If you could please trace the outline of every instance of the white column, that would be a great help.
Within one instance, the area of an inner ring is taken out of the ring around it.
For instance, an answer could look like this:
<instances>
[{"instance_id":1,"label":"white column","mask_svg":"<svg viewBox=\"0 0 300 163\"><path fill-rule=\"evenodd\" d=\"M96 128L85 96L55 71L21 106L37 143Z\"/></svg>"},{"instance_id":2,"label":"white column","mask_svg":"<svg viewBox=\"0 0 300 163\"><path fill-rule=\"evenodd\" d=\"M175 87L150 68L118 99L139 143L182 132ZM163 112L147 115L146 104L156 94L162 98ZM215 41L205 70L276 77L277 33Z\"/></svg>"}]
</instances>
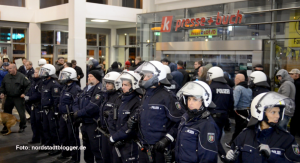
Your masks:
<instances>
[{"instance_id":1,"label":"white column","mask_svg":"<svg viewBox=\"0 0 300 163\"><path fill-rule=\"evenodd\" d=\"M107 62L105 63L109 65L106 67L110 67L111 64L115 61L116 61L116 56L118 52L116 50L113 46L117 45L117 39L116 41L117 35L117 33L115 28L112 28L111 31L110 38L111 36L110 48L111 46L110 51L110 57L109 62Z\"/></svg>"},{"instance_id":2,"label":"white column","mask_svg":"<svg viewBox=\"0 0 300 163\"><path fill-rule=\"evenodd\" d=\"M28 34L28 45L27 43L28 50L27 59L29 59L33 64L33 68L37 67L38 65L38 61L41 57L41 24L39 23L29 23ZM26 0L26 8L30 10L39 10L40 4L40 0Z\"/></svg>"},{"instance_id":3,"label":"white column","mask_svg":"<svg viewBox=\"0 0 300 163\"><path fill-rule=\"evenodd\" d=\"M155 4L155 0L143 0L143 13L154 12L156 11Z\"/></svg>"},{"instance_id":4,"label":"white column","mask_svg":"<svg viewBox=\"0 0 300 163\"><path fill-rule=\"evenodd\" d=\"M87 85L86 84L86 75L87 77L86 70L87 45L86 34L86 12L85 10L86 0L73 0L69 1L69 23L68 30L69 28L68 49L68 62L70 62L74 58L77 62L77 66L81 67L83 72L85 76L82 80L81 78L81 84L82 88Z\"/></svg>"}]
</instances>

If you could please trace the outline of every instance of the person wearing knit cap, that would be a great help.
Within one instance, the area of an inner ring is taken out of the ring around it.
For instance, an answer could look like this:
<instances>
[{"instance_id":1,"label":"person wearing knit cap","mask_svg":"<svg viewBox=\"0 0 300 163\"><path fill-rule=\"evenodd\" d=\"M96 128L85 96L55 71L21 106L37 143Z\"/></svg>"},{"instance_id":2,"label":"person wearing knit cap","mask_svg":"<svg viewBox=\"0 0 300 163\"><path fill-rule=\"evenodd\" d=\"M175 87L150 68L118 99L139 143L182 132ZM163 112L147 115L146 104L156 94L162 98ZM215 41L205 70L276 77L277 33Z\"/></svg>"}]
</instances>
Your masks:
<instances>
[{"instance_id":1,"label":"person wearing knit cap","mask_svg":"<svg viewBox=\"0 0 300 163\"><path fill-rule=\"evenodd\" d=\"M130 71L129 70L129 68L131 65L130 61L127 60L125 63L125 65L124 70Z\"/></svg>"},{"instance_id":2,"label":"person wearing knit cap","mask_svg":"<svg viewBox=\"0 0 300 163\"><path fill-rule=\"evenodd\" d=\"M81 129L83 144L86 148L84 152L84 158L85 162L101 162L103 161L101 148L100 148L101 134L98 130L94 131L97 127L97 122L95 121L99 119L99 109L102 104L103 99L102 88L102 82L101 84L102 77L100 71L96 70L90 70L88 77L88 84L83 90L81 94L75 98L74 103L72 107L74 113L73 116L74 121L73 123L76 128L80 126L80 123L82 123Z\"/></svg>"}]
</instances>

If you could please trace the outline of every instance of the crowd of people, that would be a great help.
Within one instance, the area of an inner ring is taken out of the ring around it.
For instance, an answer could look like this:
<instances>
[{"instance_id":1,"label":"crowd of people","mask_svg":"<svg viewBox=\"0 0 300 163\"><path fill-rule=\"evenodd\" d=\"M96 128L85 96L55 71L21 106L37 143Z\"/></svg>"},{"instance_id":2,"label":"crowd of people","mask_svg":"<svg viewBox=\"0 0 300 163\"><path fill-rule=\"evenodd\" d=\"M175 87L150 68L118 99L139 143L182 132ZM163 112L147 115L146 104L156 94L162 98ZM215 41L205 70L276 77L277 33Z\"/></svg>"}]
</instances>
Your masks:
<instances>
[{"instance_id":1,"label":"crowd of people","mask_svg":"<svg viewBox=\"0 0 300 163\"><path fill-rule=\"evenodd\" d=\"M289 72L283 69L279 70L276 75L281 85L278 92L271 91L270 80L263 71L263 65L256 65L253 72L248 76L246 71L240 71L236 74L233 83L229 74L219 67L208 64L204 65L202 61L195 61L192 75L185 70L185 64L182 60L174 64L165 58L160 61L143 61L141 57L136 57L134 65L131 61L126 61L123 69L121 63L115 62L106 70L96 59L88 58L86 75L87 85L81 90L80 81L84 76L81 68L76 65L76 59L66 63L64 58L58 58L55 65L47 64L45 59L39 60L39 67L34 69L31 62L23 58L23 65L17 70L16 64L10 64L8 58L2 58L0 73L0 95L4 112L11 114L14 106L20 115L19 133L25 132L26 124L25 109L30 115L31 127L33 134L32 139L28 141L29 144L40 143L45 146L61 145L66 146L85 146L84 159L87 163L99 162L104 163L154 163L194 163L198 162L207 163L218 162L218 157L224 162L281 162L300 162L300 150L294 136L299 135L297 126L300 122L300 105L299 101L300 87L299 69L293 69ZM47 153L51 156L60 154L56 161L69 159L68 163L80 162L81 153L77 150L70 151L52 150ZM230 129L230 122L229 117L233 115L235 120L235 129L230 142L224 143L230 150L226 153L221 143L224 129ZM8 129L4 127L0 133L7 133ZM82 145L79 139L79 131L82 135ZM287 127L290 120L290 127L291 134Z\"/></svg>"}]
</instances>

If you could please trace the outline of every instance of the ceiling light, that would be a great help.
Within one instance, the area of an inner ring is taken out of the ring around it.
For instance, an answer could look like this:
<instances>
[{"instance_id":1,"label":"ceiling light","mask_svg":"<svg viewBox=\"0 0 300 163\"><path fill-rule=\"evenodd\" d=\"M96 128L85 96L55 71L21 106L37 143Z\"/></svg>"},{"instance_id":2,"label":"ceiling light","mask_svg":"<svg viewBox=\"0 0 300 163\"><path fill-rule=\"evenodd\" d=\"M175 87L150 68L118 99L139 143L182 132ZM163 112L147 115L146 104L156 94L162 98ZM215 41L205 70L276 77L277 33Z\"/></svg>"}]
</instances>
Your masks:
<instances>
[{"instance_id":1,"label":"ceiling light","mask_svg":"<svg viewBox=\"0 0 300 163\"><path fill-rule=\"evenodd\" d=\"M105 20L94 19L90 21L94 22L108 22L110 20Z\"/></svg>"},{"instance_id":2,"label":"ceiling light","mask_svg":"<svg viewBox=\"0 0 300 163\"><path fill-rule=\"evenodd\" d=\"M123 34L126 36L127 34L128 33Z\"/></svg>"},{"instance_id":3,"label":"ceiling light","mask_svg":"<svg viewBox=\"0 0 300 163\"><path fill-rule=\"evenodd\" d=\"M232 31L232 26L228 26L228 31Z\"/></svg>"},{"instance_id":4,"label":"ceiling light","mask_svg":"<svg viewBox=\"0 0 300 163\"><path fill-rule=\"evenodd\" d=\"M208 39L205 39L205 41L208 41Z\"/></svg>"}]
</instances>

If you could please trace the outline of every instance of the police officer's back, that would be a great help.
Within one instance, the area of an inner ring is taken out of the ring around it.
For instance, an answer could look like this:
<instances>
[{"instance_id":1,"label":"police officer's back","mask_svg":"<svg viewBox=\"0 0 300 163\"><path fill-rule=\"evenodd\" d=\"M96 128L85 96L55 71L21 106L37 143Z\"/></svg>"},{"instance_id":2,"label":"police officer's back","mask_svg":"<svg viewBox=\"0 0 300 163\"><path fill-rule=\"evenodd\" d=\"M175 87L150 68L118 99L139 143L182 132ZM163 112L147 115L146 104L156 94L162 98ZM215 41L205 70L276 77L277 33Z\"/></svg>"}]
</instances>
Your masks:
<instances>
[{"instance_id":1,"label":"police officer's back","mask_svg":"<svg viewBox=\"0 0 300 163\"><path fill-rule=\"evenodd\" d=\"M171 91L176 95L176 93L177 93L179 89L179 85L176 83L177 82L173 80L173 76L171 75L171 71L169 66L165 65L164 64L165 71L166 69L167 77L167 78L171 85L170 86L166 86L164 87Z\"/></svg>"},{"instance_id":2,"label":"police officer's back","mask_svg":"<svg viewBox=\"0 0 300 163\"><path fill-rule=\"evenodd\" d=\"M267 77L265 73L261 71L255 71L251 73L250 77L249 86L252 90L252 98L254 98L258 95L265 92L269 92L270 90L270 85L268 84Z\"/></svg>"}]
</instances>

